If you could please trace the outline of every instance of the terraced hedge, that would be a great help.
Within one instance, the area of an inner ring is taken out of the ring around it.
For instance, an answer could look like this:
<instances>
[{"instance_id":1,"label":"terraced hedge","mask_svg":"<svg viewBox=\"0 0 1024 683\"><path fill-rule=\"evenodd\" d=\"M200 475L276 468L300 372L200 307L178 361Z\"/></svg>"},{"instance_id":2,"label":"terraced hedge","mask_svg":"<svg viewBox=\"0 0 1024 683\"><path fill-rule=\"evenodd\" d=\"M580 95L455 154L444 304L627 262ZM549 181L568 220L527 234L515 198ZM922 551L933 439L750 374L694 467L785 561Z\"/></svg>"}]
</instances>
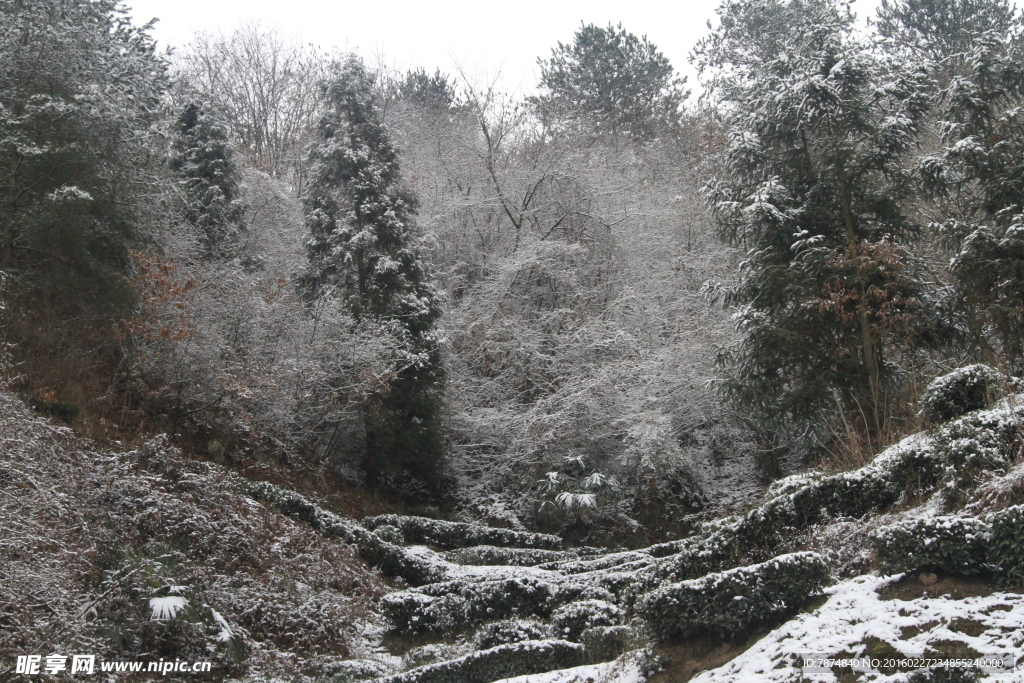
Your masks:
<instances>
[{"instance_id":1,"label":"terraced hedge","mask_svg":"<svg viewBox=\"0 0 1024 683\"><path fill-rule=\"evenodd\" d=\"M830 582L830 573L823 558L815 553L803 552L779 556L763 563L713 574L697 579L665 585L644 596L637 602L636 611L647 620L658 639L664 642L711 633L724 638L739 636L755 624L791 613L804 604Z\"/></svg>"},{"instance_id":2,"label":"terraced hedge","mask_svg":"<svg viewBox=\"0 0 1024 683\"><path fill-rule=\"evenodd\" d=\"M583 645L559 640L531 641L503 645L473 653L451 661L416 668L397 675L376 679L374 683L489 683L502 679L534 674L579 666L586 662Z\"/></svg>"},{"instance_id":3,"label":"terraced hedge","mask_svg":"<svg viewBox=\"0 0 1024 683\"><path fill-rule=\"evenodd\" d=\"M448 561L462 565L477 566L537 566L545 563L570 561L579 559L575 553L540 549L520 548L506 548L487 545L482 545L453 550L445 553L445 557Z\"/></svg>"},{"instance_id":4,"label":"terraced hedge","mask_svg":"<svg viewBox=\"0 0 1024 683\"><path fill-rule=\"evenodd\" d=\"M1013 587L1024 587L1024 504L1002 510L991 517L991 539L988 560L1003 582Z\"/></svg>"},{"instance_id":5,"label":"terraced hedge","mask_svg":"<svg viewBox=\"0 0 1024 683\"><path fill-rule=\"evenodd\" d=\"M371 530L379 526L389 526L398 529L407 544L428 544L446 550L485 545L510 548L527 548L549 550L561 550L563 541L560 537L546 534L522 532L467 523L451 522L420 517L394 515L388 514L362 520L362 525Z\"/></svg>"},{"instance_id":6,"label":"terraced hedge","mask_svg":"<svg viewBox=\"0 0 1024 683\"><path fill-rule=\"evenodd\" d=\"M321 508L299 494L265 482L251 482L243 481L238 483L238 490L256 500L266 502L284 514L303 521L324 535L355 546L363 559L369 564L379 569L388 576L401 577L413 585L423 585L442 581L448 578L445 568L409 553L402 547L385 541L361 526Z\"/></svg>"},{"instance_id":7,"label":"terraced hedge","mask_svg":"<svg viewBox=\"0 0 1024 683\"><path fill-rule=\"evenodd\" d=\"M967 517L939 516L930 518L914 520L882 528L872 534L871 541L878 557L879 568L886 572L897 573L918 570L923 570L946 574L971 575L987 571L990 526L981 520Z\"/></svg>"},{"instance_id":8,"label":"terraced hedge","mask_svg":"<svg viewBox=\"0 0 1024 683\"><path fill-rule=\"evenodd\" d=\"M603 626L613 626L620 623L623 615L622 610L612 603L602 600L585 600L565 605L555 610L551 616L551 622L559 636L571 641L578 641L584 631L591 628Z\"/></svg>"}]
</instances>

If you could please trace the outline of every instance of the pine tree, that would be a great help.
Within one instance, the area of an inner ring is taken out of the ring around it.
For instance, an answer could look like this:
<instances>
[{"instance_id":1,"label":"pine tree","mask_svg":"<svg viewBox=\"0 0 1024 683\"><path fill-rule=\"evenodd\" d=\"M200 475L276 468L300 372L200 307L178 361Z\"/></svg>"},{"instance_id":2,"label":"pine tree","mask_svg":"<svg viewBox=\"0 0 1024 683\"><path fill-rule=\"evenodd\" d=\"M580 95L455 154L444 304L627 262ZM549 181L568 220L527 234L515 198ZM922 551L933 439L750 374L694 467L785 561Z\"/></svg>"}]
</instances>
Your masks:
<instances>
[{"instance_id":1,"label":"pine tree","mask_svg":"<svg viewBox=\"0 0 1024 683\"><path fill-rule=\"evenodd\" d=\"M808 432L840 412L872 440L884 430L891 393L898 378L891 360L913 332L922 301L914 265L901 242L914 229L900 206L909 182L901 167L928 105L924 72L883 62L851 35L853 18L846 5L828 0L751 0L725 3L720 10L721 26L697 47L701 70L712 70L711 88L732 114L727 177L711 181L704 191L726 241L747 250L738 285L729 293L728 302L736 307L741 341L723 351L718 360L732 371L723 388L764 428L772 432Z\"/></svg>"},{"instance_id":2,"label":"pine tree","mask_svg":"<svg viewBox=\"0 0 1024 683\"><path fill-rule=\"evenodd\" d=\"M896 48L913 54L924 55L937 62L958 60L972 51L977 37L991 31L1004 34L1014 25L1016 14L1014 8L1005 0L881 0L875 24L878 34L893 43Z\"/></svg>"},{"instance_id":3,"label":"pine tree","mask_svg":"<svg viewBox=\"0 0 1024 683\"><path fill-rule=\"evenodd\" d=\"M974 330L986 361L996 363L998 353L1018 371L1024 364L1024 182L1024 48L1019 42L1019 24L1017 30L988 32L976 38L965 64L965 75L953 79L941 98L946 104L941 127L946 147L940 155L924 159L920 167L928 187L958 203L959 214L936 226L958 248L951 265L959 307L971 319L979 317L993 339L987 340L980 329Z\"/></svg>"},{"instance_id":4,"label":"pine tree","mask_svg":"<svg viewBox=\"0 0 1024 683\"><path fill-rule=\"evenodd\" d=\"M414 219L416 199L401 187L398 154L381 119L373 76L354 55L339 65L323 89L327 111L318 127L318 140L310 151L312 174L304 206L308 233L307 247L310 265L306 284L313 296L338 298L358 321L372 322L396 338L405 350L405 359L385 390L364 411L366 442L365 468L369 486L387 486L409 475L436 495L444 449L440 417L443 377L436 324L440 314L439 298L428 280L418 248Z\"/></svg>"},{"instance_id":5,"label":"pine tree","mask_svg":"<svg viewBox=\"0 0 1024 683\"><path fill-rule=\"evenodd\" d=\"M18 290L80 319L122 314L133 299L123 276L130 266L129 246L140 241L140 198L148 185L140 181L150 172L152 129L166 84L166 64L156 56L148 25L140 28L132 26L122 5L113 0L0 0L0 265L0 269L13 278Z\"/></svg>"},{"instance_id":6,"label":"pine tree","mask_svg":"<svg viewBox=\"0 0 1024 683\"><path fill-rule=\"evenodd\" d=\"M541 94L533 100L543 119L550 123L588 126L599 134L623 135L638 139L649 139L679 122L681 104L688 94L684 87L685 79L679 78L668 59L645 37L639 38L619 25L604 28L592 24L583 26L576 32L572 45L558 44L549 60L538 60L541 69L540 86Z\"/></svg>"},{"instance_id":7,"label":"pine tree","mask_svg":"<svg viewBox=\"0 0 1024 683\"><path fill-rule=\"evenodd\" d=\"M207 255L226 256L232 253L234 244L244 230L243 216L245 207L238 199L238 171L228 139L226 127L207 110L194 103L189 103L176 120L174 141L168 165L182 177L183 191L186 199L185 218L200 231Z\"/></svg>"}]
</instances>

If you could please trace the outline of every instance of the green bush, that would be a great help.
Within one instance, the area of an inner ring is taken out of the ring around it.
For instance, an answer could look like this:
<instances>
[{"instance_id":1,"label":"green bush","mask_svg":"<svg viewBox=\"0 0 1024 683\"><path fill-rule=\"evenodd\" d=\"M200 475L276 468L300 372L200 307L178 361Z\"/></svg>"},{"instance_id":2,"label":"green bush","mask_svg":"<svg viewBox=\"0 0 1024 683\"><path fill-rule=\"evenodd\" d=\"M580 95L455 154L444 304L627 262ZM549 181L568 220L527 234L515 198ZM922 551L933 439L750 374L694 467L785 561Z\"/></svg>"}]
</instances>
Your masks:
<instances>
[{"instance_id":1,"label":"green bush","mask_svg":"<svg viewBox=\"0 0 1024 683\"><path fill-rule=\"evenodd\" d=\"M530 619L512 619L487 624L480 629L474 639L474 644L478 650L485 650L501 645L531 640L542 640L550 636L551 628L541 622Z\"/></svg>"},{"instance_id":2,"label":"green bush","mask_svg":"<svg viewBox=\"0 0 1024 683\"><path fill-rule=\"evenodd\" d=\"M974 485L981 471L1005 471L1008 467L1014 447L1019 441L1022 415L1016 410L1001 408L969 414L944 426L936 434L935 450L947 467L946 479L954 488L966 488Z\"/></svg>"},{"instance_id":3,"label":"green bush","mask_svg":"<svg viewBox=\"0 0 1024 683\"><path fill-rule=\"evenodd\" d=\"M1002 581L1011 586L1017 587L1024 586L1024 505L1018 505L1003 510L994 514L991 519L991 534L989 562L999 574Z\"/></svg>"},{"instance_id":4,"label":"green bush","mask_svg":"<svg viewBox=\"0 0 1024 683\"><path fill-rule=\"evenodd\" d=\"M613 626L596 626L583 631L580 637L580 641L584 645L588 661L592 663L599 663L613 660L625 653L639 648L643 643L643 638L637 631L629 626L621 625Z\"/></svg>"},{"instance_id":5,"label":"green bush","mask_svg":"<svg viewBox=\"0 0 1024 683\"><path fill-rule=\"evenodd\" d=\"M920 400L921 406L920 417L930 424L939 424L986 407L993 401L996 388L1003 379L1002 374L987 365L977 364L957 369L932 381L926 389Z\"/></svg>"},{"instance_id":6,"label":"green bush","mask_svg":"<svg viewBox=\"0 0 1024 683\"><path fill-rule=\"evenodd\" d=\"M562 539L557 536L488 527L483 525L436 520L422 517L393 515L390 514L364 519L362 523L369 530L385 525L394 527L400 530L406 544L429 544L447 550L484 545L503 547L560 550L562 546Z\"/></svg>"},{"instance_id":7,"label":"green bush","mask_svg":"<svg viewBox=\"0 0 1024 683\"><path fill-rule=\"evenodd\" d=\"M659 640L666 641L711 633L723 638L731 638L744 634L754 624L788 614L803 605L830 581L830 573L823 558L816 553L802 552L777 557L764 563L735 569L660 587L637 600L637 612L646 619Z\"/></svg>"},{"instance_id":8,"label":"green bush","mask_svg":"<svg viewBox=\"0 0 1024 683\"><path fill-rule=\"evenodd\" d=\"M950 516L940 516L895 524L875 531L871 536L872 545L877 553L879 568L890 573L924 570L944 574L971 575L986 571L989 535L989 525L979 519Z\"/></svg>"},{"instance_id":9,"label":"green bush","mask_svg":"<svg viewBox=\"0 0 1024 683\"><path fill-rule=\"evenodd\" d=\"M512 677L536 674L578 666L585 663L584 647L580 644L557 640L537 641L531 640L522 642L507 644L476 652L454 660L413 669L401 674L379 679L375 683L487 683Z\"/></svg>"},{"instance_id":10,"label":"green bush","mask_svg":"<svg viewBox=\"0 0 1024 683\"><path fill-rule=\"evenodd\" d=\"M387 542L355 523L322 509L298 494L265 482L250 482L242 480L236 486L244 494L254 499L266 502L283 513L306 523L324 535L356 546L361 557L369 564L378 568L388 576L400 577L414 585L430 584L448 578L444 567L407 552L400 546Z\"/></svg>"},{"instance_id":11,"label":"green bush","mask_svg":"<svg viewBox=\"0 0 1024 683\"><path fill-rule=\"evenodd\" d=\"M515 577L483 581L455 580L428 585L418 589L393 593L382 598L380 606L393 631L407 633L445 632L468 628L485 621L504 619L515 616L536 616L547 617L555 606L558 587L554 584L531 577Z\"/></svg>"},{"instance_id":12,"label":"green bush","mask_svg":"<svg viewBox=\"0 0 1024 683\"><path fill-rule=\"evenodd\" d=\"M585 630L600 626L612 626L621 622L622 616L622 610L609 602L601 600L585 600L567 604L555 610L551 616L551 621L559 636L571 641L578 641Z\"/></svg>"},{"instance_id":13,"label":"green bush","mask_svg":"<svg viewBox=\"0 0 1024 683\"><path fill-rule=\"evenodd\" d=\"M323 668L323 676L331 683L354 683L374 679L386 674L387 669L381 663L369 660L346 660L331 663Z\"/></svg>"},{"instance_id":14,"label":"green bush","mask_svg":"<svg viewBox=\"0 0 1024 683\"><path fill-rule=\"evenodd\" d=\"M482 545L449 551L444 555L447 560L458 564L474 566L492 566L496 565L511 566L534 566L546 563L579 559L574 553L539 549L505 548L486 545ZM381 529L391 527L379 527L374 531L379 535Z\"/></svg>"}]
</instances>

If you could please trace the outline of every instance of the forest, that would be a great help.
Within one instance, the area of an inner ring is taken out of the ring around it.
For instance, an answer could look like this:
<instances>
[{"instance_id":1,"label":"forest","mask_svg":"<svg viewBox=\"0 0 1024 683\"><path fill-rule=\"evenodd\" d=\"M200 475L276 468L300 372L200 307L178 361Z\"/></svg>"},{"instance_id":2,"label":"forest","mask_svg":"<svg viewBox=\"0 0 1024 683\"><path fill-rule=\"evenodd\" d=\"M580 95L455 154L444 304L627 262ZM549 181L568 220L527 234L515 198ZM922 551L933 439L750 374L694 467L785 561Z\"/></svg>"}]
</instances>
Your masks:
<instances>
[{"instance_id":1,"label":"forest","mask_svg":"<svg viewBox=\"0 0 1024 683\"><path fill-rule=\"evenodd\" d=\"M103 679L419 683L611 683L805 681L941 683L1020 680L1024 639L1024 37L1024 14L1007 0L884 0L866 23L842 0L724 0L690 55L700 83L688 83L654 43L619 24L585 24L538 58L539 80L527 94L508 88L499 74L398 69L355 52L321 50L268 25L249 21L162 52L119 0L0 0L0 669L16 680L78 680L69 656L89 652L99 662L213 662L207 673L97 668ZM850 667L843 657L897 662Z\"/></svg>"}]
</instances>

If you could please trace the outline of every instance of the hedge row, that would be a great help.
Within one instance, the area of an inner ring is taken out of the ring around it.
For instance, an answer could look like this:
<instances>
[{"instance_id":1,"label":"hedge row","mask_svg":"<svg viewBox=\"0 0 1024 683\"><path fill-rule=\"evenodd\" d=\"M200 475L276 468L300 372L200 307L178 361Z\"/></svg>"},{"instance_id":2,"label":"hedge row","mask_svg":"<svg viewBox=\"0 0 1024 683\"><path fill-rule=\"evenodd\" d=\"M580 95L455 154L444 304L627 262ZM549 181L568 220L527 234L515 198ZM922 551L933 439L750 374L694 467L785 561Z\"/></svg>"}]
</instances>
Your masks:
<instances>
[{"instance_id":1,"label":"hedge row","mask_svg":"<svg viewBox=\"0 0 1024 683\"><path fill-rule=\"evenodd\" d=\"M704 577L663 586L642 597L637 603L637 612L646 619L658 639L662 641L671 641L696 635L712 633L724 638L731 638L744 633L754 624L790 613L804 604L830 582L830 573L823 558L816 553L802 552L780 556L763 563L708 575Z\"/></svg>"},{"instance_id":2,"label":"hedge row","mask_svg":"<svg viewBox=\"0 0 1024 683\"><path fill-rule=\"evenodd\" d=\"M614 626L621 622L623 614L621 609L608 601L591 599L567 604L555 610L551 616L551 622L559 636L571 641L579 641L583 632L591 628L605 626Z\"/></svg>"},{"instance_id":3,"label":"hedge row","mask_svg":"<svg viewBox=\"0 0 1024 683\"><path fill-rule=\"evenodd\" d=\"M994 513L985 520L965 517L942 516L892 525L876 531L872 536L872 543L877 552L880 568L887 571L900 572L923 570L962 575L989 573L1007 585L1024 586L1024 505L1018 505Z\"/></svg>"},{"instance_id":4,"label":"hedge row","mask_svg":"<svg viewBox=\"0 0 1024 683\"><path fill-rule=\"evenodd\" d=\"M532 640L502 645L489 649L475 652L460 658L445 662L421 667L388 677L376 679L375 683L486 683L512 677L544 673L550 671L575 667L586 663L583 645L559 640L536 641Z\"/></svg>"},{"instance_id":5,"label":"hedge row","mask_svg":"<svg viewBox=\"0 0 1024 683\"><path fill-rule=\"evenodd\" d=\"M243 481L238 484L239 491L254 499L268 503L281 512L306 523L324 535L355 546L363 559L389 576L400 577L413 585L424 585L446 580L448 576L445 568L409 553L399 546L385 541L361 526L327 511L312 503L297 493L283 489L267 482L254 482Z\"/></svg>"},{"instance_id":6,"label":"hedge row","mask_svg":"<svg viewBox=\"0 0 1024 683\"><path fill-rule=\"evenodd\" d=\"M479 566L537 566L545 563L560 562L579 559L575 553L540 549L522 548L506 548L487 545L483 545L448 551L444 556L448 561L462 565Z\"/></svg>"},{"instance_id":7,"label":"hedge row","mask_svg":"<svg viewBox=\"0 0 1024 683\"><path fill-rule=\"evenodd\" d=\"M499 621L484 625L476 634L473 641L477 650L485 650L501 645L532 640L542 640L550 636L551 627L533 619L513 619Z\"/></svg>"},{"instance_id":8,"label":"hedge row","mask_svg":"<svg viewBox=\"0 0 1024 683\"><path fill-rule=\"evenodd\" d=\"M645 550L630 551L610 553L593 559L573 559L544 563L539 566L543 569L559 571L566 574L577 574L609 569L627 565L635 567L652 563L652 556Z\"/></svg>"},{"instance_id":9,"label":"hedge row","mask_svg":"<svg viewBox=\"0 0 1024 683\"><path fill-rule=\"evenodd\" d=\"M387 595L381 600L380 607L393 631L405 633L440 633L464 630L484 622L519 617L534 617L548 618L554 610L566 604L594 600L612 603L634 579L636 575L608 572L595 572L590 575L563 577L555 575L541 579L530 575L495 579L462 578L428 585Z\"/></svg>"},{"instance_id":10,"label":"hedge row","mask_svg":"<svg viewBox=\"0 0 1024 683\"><path fill-rule=\"evenodd\" d=\"M929 444L918 437L911 437L879 454L870 464L856 471L821 477L800 476L777 484L769 491L776 496L743 516L724 521L697 536L648 548L646 552L659 559L651 576L640 589L651 589L658 582L687 580L771 557L775 548L792 537L793 533L833 516L861 517L872 510L892 505L907 488L932 489L940 480L945 468Z\"/></svg>"},{"instance_id":11,"label":"hedge row","mask_svg":"<svg viewBox=\"0 0 1024 683\"><path fill-rule=\"evenodd\" d=\"M898 573L914 570L923 570L948 574L970 575L986 572L990 526L979 519L949 516L940 516L931 518L914 520L882 528L871 535L871 542L876 553L879 568L885 572Z\"/></svg>"},{"instance_id":12,"label":"hedge row","mask_svg":"<svg viewBox=\"0 0 1024 683\"><path fill-rule=\"evenodd\" d=\"M517 548L529 548L549 550L561 550L563 540L557 536L545 534L522 532L467 523L451 522L420 517L388 514L362 520L362 525L371 530L379 526L388 526L399 529L406 544L429 544L447 550L484 545Z\"/></svg>"}]
</instances>

